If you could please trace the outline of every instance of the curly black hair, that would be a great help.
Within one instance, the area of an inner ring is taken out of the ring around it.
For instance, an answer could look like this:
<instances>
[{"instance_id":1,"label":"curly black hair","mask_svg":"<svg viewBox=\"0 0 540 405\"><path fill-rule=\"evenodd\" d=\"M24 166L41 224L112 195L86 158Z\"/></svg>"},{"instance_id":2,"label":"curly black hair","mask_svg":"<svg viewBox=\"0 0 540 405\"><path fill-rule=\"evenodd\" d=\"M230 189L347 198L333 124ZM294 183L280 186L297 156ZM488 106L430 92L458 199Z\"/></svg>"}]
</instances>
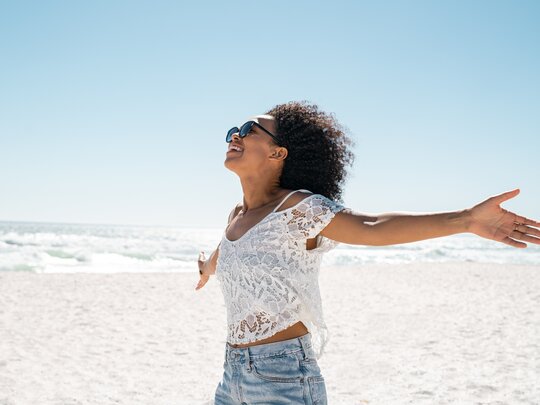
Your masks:
<instances>
[{"instance_id":1,"label":"curly black hair","mask_svg":"<svg viewBox=\"0 0 540 405\"><path fill-rule=\"evenodd\" d=\"M342 190L347 174L346 165L352 166L354 159L354 155L349 147L354 146L354 142L346 133L346 129L338 123L333 113L326 113L320 110L318 106L304 100L290 102L277 105L265 113L274 117L276 126L276 135L281 146L285 147L288 151L280 178L280 187L290 189L308 189L314 193L323 195L335 201L342 202Z\"/></svg>"}]
</instances>

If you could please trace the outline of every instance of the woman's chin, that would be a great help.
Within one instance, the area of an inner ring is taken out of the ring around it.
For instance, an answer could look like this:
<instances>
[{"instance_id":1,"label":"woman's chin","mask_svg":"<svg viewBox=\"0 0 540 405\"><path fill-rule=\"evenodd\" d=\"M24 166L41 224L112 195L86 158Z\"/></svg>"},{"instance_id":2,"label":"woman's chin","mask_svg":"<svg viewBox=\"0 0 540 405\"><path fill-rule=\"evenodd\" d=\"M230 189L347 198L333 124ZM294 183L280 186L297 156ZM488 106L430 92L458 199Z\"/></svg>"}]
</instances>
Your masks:
<instances>
[{"instance_id":1,"label":"woman's chin","mask_svg":"<svg viewBox=\"0 0 540 405\"><path fill-rule=\"evenodd\" d=\"M224 166L230 170L232 171L236 171L235 168L236 170L239 166L238 163L238 159L227 157L224 161Z\"/></svg>"}]
</instances>

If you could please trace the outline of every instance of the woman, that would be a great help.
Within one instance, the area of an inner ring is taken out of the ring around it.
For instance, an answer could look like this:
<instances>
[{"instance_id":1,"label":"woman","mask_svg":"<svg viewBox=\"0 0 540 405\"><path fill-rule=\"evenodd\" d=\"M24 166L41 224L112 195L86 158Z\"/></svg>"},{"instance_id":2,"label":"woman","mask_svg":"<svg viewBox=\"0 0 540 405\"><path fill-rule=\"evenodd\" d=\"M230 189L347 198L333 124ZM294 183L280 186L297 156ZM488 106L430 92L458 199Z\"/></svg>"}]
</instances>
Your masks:
<instances>
[{"instance_id":1,"label":"woman","mask_svg":"<svg viewBox=\"0 0 540 405\"><path fill-rule=\"evenodd\" d=\"M321 298L317 279L322 255L340 243L377 246L405 243L467 232L519 248L528 246L522 241L540 244L540 223L500 208L501 203L517 195L518 189L489 198L471 208L452 212L422 214L394 213L371 216L352 211L339 203L346 172L345 168L354 158L349 147L352 143L334 117L305 102L291 102L276 106L265 114L256 116L239 128L233 127L227 134L228 149L224 165L239 176L243 191L243 202L234 208L229 217L229 223L217 248L206 261L202 252L198 262L200 277L196 290L204 286L212 274L216 274L223 292L227 310L228 328L223 379L218 385L215 395L215 404L326 404L326 386L317 362L327 341L327 331L322 314Z\"/></svg>"}]
</instances>

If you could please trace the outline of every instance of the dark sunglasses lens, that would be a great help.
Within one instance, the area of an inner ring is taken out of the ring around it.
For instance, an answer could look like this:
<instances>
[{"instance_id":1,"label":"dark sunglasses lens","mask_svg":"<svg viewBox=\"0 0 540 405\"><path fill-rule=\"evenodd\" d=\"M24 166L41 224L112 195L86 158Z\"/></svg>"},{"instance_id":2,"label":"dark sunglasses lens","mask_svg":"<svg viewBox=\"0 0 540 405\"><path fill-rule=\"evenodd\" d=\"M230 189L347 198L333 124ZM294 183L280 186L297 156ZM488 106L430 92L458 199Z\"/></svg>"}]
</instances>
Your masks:
<instances>
[{"instance_id":1,"label":"dark sunglasses lens","mask_svg":"<svg viewBox=\"0 0 540 405\"><path fill-rule=\"evenodd\" d=\"M244 123L240 129L240 133L239 133L242 138L246 136L251 130L253 126L254 122L253 121L249 121L245 123Z\"/></svg>"},{"instance_id":2,"label":"dark sunglasses lens","mask_svg":"<svg viewBox=\"0 0 540 405\"><path fill-rule=\"evenodd\" d=\"M232 127L228 132L226 138L226 142L229 143L232 141L232 137L235 133L239 132L239 131L238 127Z\"/></svg>"}]
</instances>

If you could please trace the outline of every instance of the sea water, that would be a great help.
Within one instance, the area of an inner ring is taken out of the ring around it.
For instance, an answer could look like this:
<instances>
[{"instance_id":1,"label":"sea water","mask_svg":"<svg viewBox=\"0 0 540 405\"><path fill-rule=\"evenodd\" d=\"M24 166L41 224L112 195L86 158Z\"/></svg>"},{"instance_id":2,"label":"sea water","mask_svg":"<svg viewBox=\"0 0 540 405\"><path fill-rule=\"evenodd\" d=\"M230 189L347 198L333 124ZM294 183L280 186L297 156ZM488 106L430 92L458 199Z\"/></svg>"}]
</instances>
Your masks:
<instances>
[{"instance_id":1,"label":"sea water","mask_svg":"<svg viewBox=\"0 0 540 405\"><path fill-rule=\"evenodd\" d=\"M200 251L205 251L207 259L221 240L224 230L220 228L159 227L124 225L71 224L27 222L0 222L0 271L25 271L41 273L74 273L81 272L104 273L129 272L198 272L197 259ZM369 263L393 263L458 261L492 263L540 264L540 245L529 244L527 249L519 249L497 242L481 238L471 234L461 234L399 245L375 247L341 244L324 255L322 265L343 266L359 266Z\"/></svg>"}]
</instances>

